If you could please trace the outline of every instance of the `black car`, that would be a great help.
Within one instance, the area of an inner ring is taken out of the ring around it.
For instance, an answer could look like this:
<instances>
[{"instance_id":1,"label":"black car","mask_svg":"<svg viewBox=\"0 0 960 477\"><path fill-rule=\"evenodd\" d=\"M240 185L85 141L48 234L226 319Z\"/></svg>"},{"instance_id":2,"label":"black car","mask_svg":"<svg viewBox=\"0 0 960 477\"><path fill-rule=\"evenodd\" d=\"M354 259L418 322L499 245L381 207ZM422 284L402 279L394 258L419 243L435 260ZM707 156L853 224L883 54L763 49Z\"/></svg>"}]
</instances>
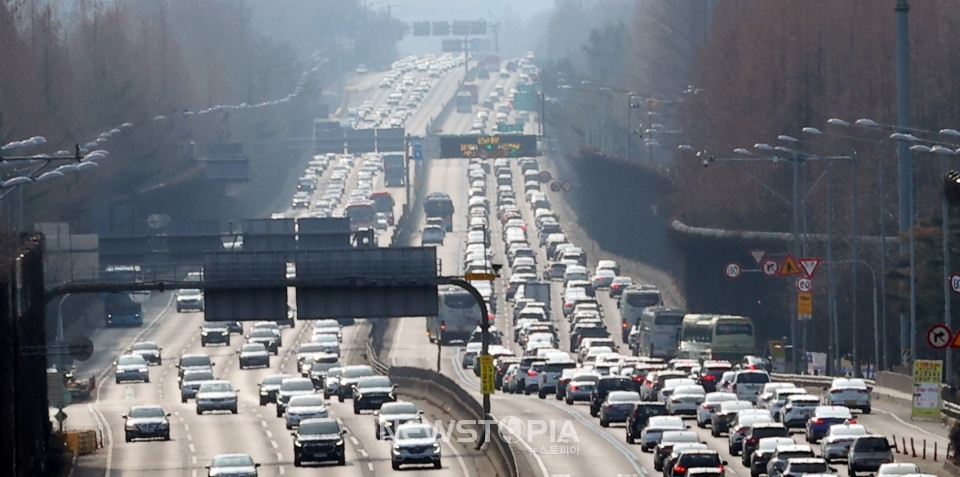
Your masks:
<instances>
[{"instance_id":1,"label":"black car","mask_svg":"<svg viewBox=\"0 0 960 477\"><path fill-rule=\"evenodd\" d=\"M294 376L287 374L274 374L264 378L262 382L258 384L259 390L259 402L261 406L263 406L269 403L275 403L277 398L277 394L280 388L281 382L285 379Z\"/></svg>"},{"instance_id":2,"label":"black car","mask_svg":"<svg viewBox=\"0 0 960 477\"><path fill-rule=\"evenodd\" d=\"M396 385L392 383L388 377L384 376L369 376L360 378L354 386L353 395L353 402L354 414L359 414L363 410L379 410L383 403L396 401Z\"/></svg>"},{"instance_id":3,"label":"black car","mask_svg":"<svg viewBox=\"0 0 960 477\"><path fill-rule=\"evenodd\" d=\"M354 386L361 378L369 376L376 376L375 371L369 365L351 365L344 368L338 379L337 396L339 402L343 402L348 398L352 398L353 394Z\"/></svg>"},{"instance_id":4,"label":"black car","mask_svg":"<svg viewBox=\"0 0 960 477\"><path fill-rule=\"evenodd\" d=\"M164 412L161 406L147 405L145 406L132 406L128 414L121 415L125 420L125 441L130 442L135 439L152 439L159 438L165 440L170 440L170 425L167 418L171 415Z\"/></svg>"},{"instance_id":5,"label":"black car","mask_svg":"<svg viewBox=\"0 0 960 477\"><path fill-rule=\"evenodd\" d=\"M608 393L600 409L599 415L601 427L608 427L612 423L626 422L634 406L641 402L638 392L632 391L615 391Z\"/></svg>"},{"instance_id":6,"label":"black car","mask_svg":"<svg viewBox=\"0 0 960 477\"><path fill-rule=\"evenodd\" d=\"M703 366L696 374L696 380L704 389L706 393L717 392L717 384L725 372L730 371L733 367L728 363L711 363Z\"/></svg>"},{"instance_id":7,"label":"black car","mask_svg":"<svg viewBox=\"0 0 960 477\"><path fill-rule=\"evenodd\" d=\"M601 326L595 326L593 327L589 327L577 328L576 331L571 332L570 339L570 351L575 353L582 339L587 337L598 338L607 338L611 336L607 329Z\"/></svg>"},{"instance_id":8,"label":"black car","mask_svg":"<svg viewBox=\"0 0 960 477\"><path fill-rule=\"evenodd\" d=\"M144 358L147 363L153 365L162 365L162 358L161 353L162 349L154 341L143 341L134 343L130 349L130 354L138 355Z\"/></svg>"},{"instance_id":9,"label":"black car","mask_svg":"<svg viewBox=\"0 0 960 477\"><path fill-rule=\"evenodd\" d=\"M665 403L650 401L643 401L635 405L626 422L626 442L630 444L634 444L636 439L639 438L642 431L646 426L650 417L669 415Z\"/></svg>"},{"instance_id":10,"label":"black car","mask_svg":"<svg viewBox=\"0 0 960 477\"><path fill-rule=\"evenodd\" d=\"M272 354L277 355L279 351L279 343L275 334L272 330L266 329L253 329L246 337L248 343L259 343L265 346L268 351Z\"/></svg>"},{"instance_id":11,"label":"black car","mask_svg":"<svg viewBox=\"0 0 960 477\"><path fill-rule=\"evenodd\" d=\"M237 321L227 321L227 326L231 334L243 334L244 332L243 326L241 322Z\"/></svg>"},{"instance_id":12,"label":"black car","mask_svg":"<svg viewBox=\"0 0 960 477\"><path fill-rule=\"evenodd\" d=\"M200 327L201 331L201 346L204 347L210 344L221 344L229 346L231 339L231 333L226 322L207 322Z\"/></svg>"},{"instance_id":13,"label":"black car","mask_svg":"<svg viewBox=\"0 0 960 477\"><path fill-rule=\"evenodd\" d=\"M600 409L608 394L612 391L633 391L634 387L631 378L624 376L602 376L591 393L590 398L590 414L594 417L598 417Z\"/></svg>"},{"instance_id":14,"label":"black car","mask_svg":"<svg viewBox=\"0 0 960 477\"><path fill-rule=\"evenodd\" d=\"M498 390L502 389L503 378L508 368L512 364L520 363L520 358L512 357L501 357L496 360L495 369L495 389Z\"/></svg>"},{"instance_id":15,"label":"black car","mask_svg":"<svg viewBox=\"0 0 960 477\"><path fill-rule=\"evenodd\" d=\"M301 421L297 430L291 433L294 437L294 465L299 468L305 462L335 462L339 465L345 465L345 447L343 437L347 430L341 428L337 421L332 418L309 418Z\"/></svg>"},{"instance_id":16,"label":"black car","mask_svg":"<svg viewBox=\"0 0 960 477\"><path fill-rule=\"evenodd\" d=\"M264 345L260 343L246 343L238 351L238 361L240 369L244 369L252 367L269 367L270 361L269 353Z\"/></svg>"},{"instance_id":17,"label":"black car","mask_svg":"<svg viewBox=\"0 0 960 477\"><path fill-rule=\"evenodd\" d=\"M769 423L757 423L752 426L745 436L742 445L742 456L741 460L743 465L749 467L750 465L750 459L756 449L760 439L768 437L790 437L789 431L782 423L767 422Z\"/></svg>"}]
</instances>

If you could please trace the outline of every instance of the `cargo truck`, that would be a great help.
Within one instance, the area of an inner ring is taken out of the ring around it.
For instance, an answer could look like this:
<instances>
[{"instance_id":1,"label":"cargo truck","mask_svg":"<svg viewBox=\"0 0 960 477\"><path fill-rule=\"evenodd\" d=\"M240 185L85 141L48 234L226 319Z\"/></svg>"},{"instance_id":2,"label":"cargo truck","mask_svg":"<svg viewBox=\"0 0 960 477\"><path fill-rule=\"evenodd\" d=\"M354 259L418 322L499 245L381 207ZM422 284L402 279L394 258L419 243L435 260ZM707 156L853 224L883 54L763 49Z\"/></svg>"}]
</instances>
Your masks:
<instances>
[{"instance_id":1,"label":"cargo truck","mask_svg":"<svg viewBox=\"0 0 960 477\"><path fill-rule=\"evenodd\" d=\"M403 154L397 153L392 153L383 155L384 184L388 187L396 187L405 186L407 174L406 167L406 162Z\"/></svg>"}]
</instances>

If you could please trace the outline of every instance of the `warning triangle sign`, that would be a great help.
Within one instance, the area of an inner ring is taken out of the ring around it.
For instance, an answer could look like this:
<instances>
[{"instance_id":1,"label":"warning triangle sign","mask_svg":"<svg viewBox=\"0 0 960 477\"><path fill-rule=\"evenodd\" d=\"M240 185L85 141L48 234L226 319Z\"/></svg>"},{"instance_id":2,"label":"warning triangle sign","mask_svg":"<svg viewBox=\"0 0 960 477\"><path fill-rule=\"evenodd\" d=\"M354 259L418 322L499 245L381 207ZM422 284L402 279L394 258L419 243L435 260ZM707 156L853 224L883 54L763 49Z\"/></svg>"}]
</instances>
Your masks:
<instances>
[{"instance_id":1,"label":"warning triangle sign","mask_svg":"<svg viewBox=\"0 0 960 477\"><path fill-rule=\"evenodd\" d=\"M750 253L753 258L758 265L761 263L767 251L763 250L751 250Z\"/></svg>"},{"instance_id":2,"label":"warning triangle sign","mask_svg":"<svg viewBox=\"0 0 960 477\"><path fill-rule=\"evenodd\" d=\"M950 348L960 348L960 330L958 330L958 331L954 337L950 345Z\"/></svg>"},{"instance_id":3,"label":"warning triangle sign","mask_svg":"<svg viewBox=\"0 0 960 477\"><path fill-rule=\"evenodd\" d=\"M779 275L784 276L799 275L801 271L797 263L791 254L787 254L787 255L780 269Z\"/></svg>"},{"instance_id":4,"label":"warning triangle sign","mask_svg":"<svg viewBox=\"0 0 960 477\"><path fill-rule=\"evenodd\" d=\"M798 261L799 265L803 270L805 274L808 278L813 278L816 271L822 260L818 258L802 258Z\"/></svg>"}]
</instances>

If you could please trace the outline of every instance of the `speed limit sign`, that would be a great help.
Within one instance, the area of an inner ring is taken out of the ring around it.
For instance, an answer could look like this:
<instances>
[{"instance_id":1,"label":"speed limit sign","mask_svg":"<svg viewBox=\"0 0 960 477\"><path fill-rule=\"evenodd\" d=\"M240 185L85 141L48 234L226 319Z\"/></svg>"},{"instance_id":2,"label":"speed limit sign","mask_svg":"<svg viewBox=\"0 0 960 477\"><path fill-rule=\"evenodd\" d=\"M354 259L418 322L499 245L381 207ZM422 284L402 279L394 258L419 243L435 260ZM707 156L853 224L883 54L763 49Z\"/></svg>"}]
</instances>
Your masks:
<instances>
[{"instance_id":1,"label":"speed limit sign","mask_svg":"<svg viewBox=\"0 0 960 477\"><path fill-rule=\"evenodd\" d=\"M960 274L953 274L950 278L950 283L949 283L951 290L955 293L960 294Z\"/></svg>"},{"instance_id":2,"label":"speed limit sign","mask_svg":"<svg viewBox=\"0 0 960 477\"><path fill-rule=\"evenodd\" d=\"M726 264L724 271L726 277L731 278L736 278L740 276L742 270L739 264L734 262Z\"/></svg>"},{"instance_id":3,"label":"speed limit sign","mask_svg":"<svg viewBox=\"0 0 960 477\"><path fill-rule=\"evenodd\" d=\"M811 279L803 277L796 280L796 287L799 292L806 293L812 291L813 283Z\"/></svg>"}]
</instances>

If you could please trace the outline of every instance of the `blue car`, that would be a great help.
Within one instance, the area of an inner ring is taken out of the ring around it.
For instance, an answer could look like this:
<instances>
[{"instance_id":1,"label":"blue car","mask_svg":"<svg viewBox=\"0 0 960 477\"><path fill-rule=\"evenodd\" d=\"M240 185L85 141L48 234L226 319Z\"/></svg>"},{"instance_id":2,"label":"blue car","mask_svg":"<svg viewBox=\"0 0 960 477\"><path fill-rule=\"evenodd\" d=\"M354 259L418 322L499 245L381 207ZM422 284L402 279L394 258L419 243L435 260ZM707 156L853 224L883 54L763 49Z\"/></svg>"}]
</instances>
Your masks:
<instances>
[{"instance_id":1,"label":"blue car","mask_svg":"<svg viewBox=\"0 0 960 477\"><path fill-rule=\"evenodd\" d=\"M808 443L816 443L828 433L830 426L837 424L855 424L856 421L848 408L841 406L818 406L808 420L805 429L805 436Z\"/></svg>"}]
</instances>

